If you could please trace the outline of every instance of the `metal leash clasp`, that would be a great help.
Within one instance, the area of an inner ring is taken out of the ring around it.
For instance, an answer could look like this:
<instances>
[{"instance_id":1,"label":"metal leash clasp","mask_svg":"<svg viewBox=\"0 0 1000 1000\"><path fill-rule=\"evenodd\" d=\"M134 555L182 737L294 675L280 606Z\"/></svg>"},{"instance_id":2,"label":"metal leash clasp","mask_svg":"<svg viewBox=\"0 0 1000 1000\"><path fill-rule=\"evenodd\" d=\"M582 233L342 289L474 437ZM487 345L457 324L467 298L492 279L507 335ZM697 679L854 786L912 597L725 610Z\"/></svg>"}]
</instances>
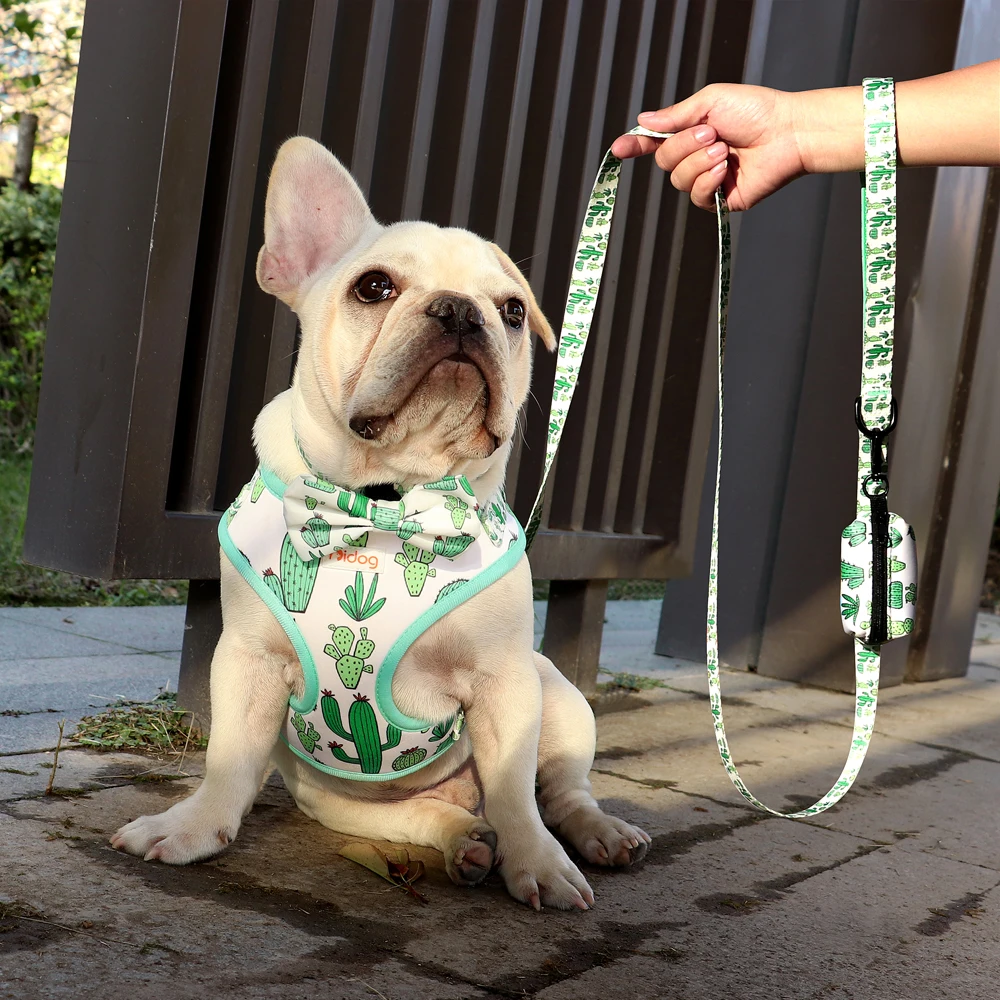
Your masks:
<instances>
[{"instance_id":1,"label":"metal leash clasp","mask_svg":"<svg viewBox=\"0 0 1000 1000\"><path fill-rule=\"evenodd\" d=\"M886 496L888 489L888 478L884 463L883 442L895 428L897 416L897 404L894 395L890 401L889 423L883 428L870 428L865 422L862 412L863 400L859 394L856 399L855 420L858 431L871 442L871 470L862 482L862 490L869 499Z\"/></svg>"}]
</instances>

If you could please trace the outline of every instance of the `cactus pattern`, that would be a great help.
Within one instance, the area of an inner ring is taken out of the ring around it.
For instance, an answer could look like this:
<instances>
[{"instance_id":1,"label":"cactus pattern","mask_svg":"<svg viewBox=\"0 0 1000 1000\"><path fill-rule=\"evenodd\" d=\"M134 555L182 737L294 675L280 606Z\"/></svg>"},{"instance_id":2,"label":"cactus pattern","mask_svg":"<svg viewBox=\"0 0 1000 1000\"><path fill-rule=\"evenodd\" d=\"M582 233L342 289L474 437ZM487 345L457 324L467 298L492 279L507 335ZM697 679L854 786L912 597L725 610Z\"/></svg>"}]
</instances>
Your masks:
<instances>
[{"instance_id":1,"label":"cactus pattern","mask_svg":"<svg viewBox=\"0 0 1000 1000\"><path fill-rule=\"evenodd\" d=\"M375 643L367 638L368 630L364 626L360 630L361 637L355 645L353 631L346 626L329 626L333 631L332 642L324 646L324 653L334 658L337 671L346 688L356 689L363 672L373 673L373 666L365 662L375 651Z\"/></svg>"},{"instance_id":2,"label":"cactus pattern","mask_svg":"<svg viewBox=\"0 0 1000 1000\"><path fill-rule=\"evenodd\" d=\"M292 716L292 724L296 731L300 742L306 751L312 755L320 738L320 734L315 728L311 720L308 724L308 730L302 715L296 712Z\"/></svg>"},{"instance_id":3,"label":"cactus pattern","mask_svg":"<svg viewBox=\"0 0 1000 1000\"><path fill-rule=\"evenodd\" d=\"M860 520L856 520L842 531L842 537L849 540L849 546L854 547L864 543L866 535L866 526L864 521Z\"/></svg>"},{"instance_id":4,"label":"cactus pattern","mask_svg":"<svg viewBox=\"0 0 1000 1000\"><path fill-rule=\"evenodd\" d=\"M312 511L316 509L318 502L316 498L309 496L304 496L304 503L308 510Z\"/></svg>"},{"instance_id":5,"label":"cactus pattern","mask_svg":"<svg viewBox=\"0 0 1000 1000\"><path fill-rule=\"evenodd\" d=\"M438 480L424 485L424 489L440 491L448 491L457 489L458 483L455 476L444 476Z\"/></svg>"},{"instance_id":6,"label":"cactus pattern","mask_svg":"<svg viewBox=\"0 0 1000 1000\"><path fill-rule=\"evenodd\" d=\"M899 545L902 540L902 535L895 527L889 527L889 547L893 548Z\"/></svg>"},{"instance_id":7,"label":"cactus pattern","mask_svg":"<svg viewBox=\"0 0 1000 1000\"><path fill-rule=\"evenodd\" d=\"M906 569L906 564L892 556L890 559L889 570L890 573L899 573Z\"/></svg>"},{"instance_id":8,"label":"cactus pattern","mask_svg":"<svg viewBox=\"0 0 1000 1000\"><path fill-rule=\"evenodd\" d=\"M265 487L265 483L263 477L259 475L255 483L254 484L251 496L251 502L255 504L258 500Z\"/></svg>"},{"instance_id":9,"label":"cactus pattern","mask_svg":"<svg viewBox=\"0 0 1000 1000\"><path fill-rule=\"evenodd\" d=\"M335 493L339 489L335 485L319 477L304 479L304 486L330 493Z\"/></svg>"},{"instance_id":10,"label":"cactus pattern","mask_svg":"<svg viewBox=\"0 0 1000 1000\"><path fill-rule=\"evenodd\" d=\"M893 609L902 609L903 605L903 584L899 581L894 581L889 584L888 606Z\"/></svg>"},{"instance_id":11,"label":"cactus pattern","mask_svg":"<svg viewBox=\"0 0 1000 1000\"><path fill-rule=\"evenodd\" d=\"M448 735L455 718L453 718L437 724L433 727L433 734L429 739L430 742L438 741Z\"/></svg>"},{"instance_id":12,"label":"cactus pattern","mask_svg":"<svg viewBox=\"0 0 1000 1000\"><path fill-rule=\"evenodd\" d=\"M860 607L860 603L859 599L847 594L842 594L842 600L841 609L842 617L856 622Z\"/></svg>"},{"instance_id":13,"label":"cactus pattern","mask_svg":"<svg viewBox=\"0 0 1000 1000\"><path fill-rule=\"evenodd\" d=\"M889 621L889 635L894 638L909 634L913 631L914 619L908 618L903 621Z\"/></svg>"},{"instance_id":14,"label":"cactus pattern","mask_svg":"<svg viewBox=\"0 0 1000 1000\"><path fill-rule=\"evenodd\" d=\"M459 589L464 585L469 582L467 579L457 579L442 587L435 599L435 604L450 594Z\"/></svg>"},{"instance_id":15,"label":"cactus pattern","mask_svg":"<svg viewBox=\"0 0 1000 1000\"><path fill-rule=\"evenodd\" d=\"M371 501L362 494L343 490L338 493L336 501L339 508L353 517L367 517Z\"/></svg>"},{"instance_id":16,"label":"cactus pattern","mask_svg":"<svg viewBox=\"0 0 1000 1000\"><path fill-rule=\"evenodd\" d=\"M343 534L343 543L352 547L366 547L369 540L369 534L367 530L355 538L351 538L347 533Z\"/></svg>"},{"instance_id":17,"label":"cactus pattern","mask_svg":"<svg viewBox=\"0 0 1000 1000\"><path fill-rule=\"evenodd\" d=\"M263 574L263 578L264 582L283 606L285 603L285 597L280 578L274 572L272 568L266 568Z\"/></svg>"},{"instance_id":18,"label":"cactus pattern","mask_svg":"<svg viewBox=\"0 0 1000 1000\"><path fill-rule=\"evenodd\" d=\"M296 551L290 537L286 535L282 544L280 556L281 582L285 599L285 607L291 612L301 613L305 611L313 592L320 563L320 558L303 561Z\"/></svg>"},{"instance_id":19,"label":"cactus pattern","mask_svg":"<svg viewBox=\"0 0 1000 1000\"><path fill-rule=\"evenodd\" d=\"M416 765L423 761L427 755L427 750L421 747L405 750L394 759L391 766L394 771L401 771Z\"/></svg>"},{"instance_id":20,"label":"cactus pattern","mask_svg":"<svg viewBox=\"0 0 1000 1000\"><path fill-rule=\"evenodd\" d=\"M915 583L911 583L906 587L905 597L906 603L915 604L917 595L917 587Z\"/></svg>"},{"instance_id":21,"label":"cactus pattern","mask_svg":"<svg viewBox=\"0 0 1000 1000\"><path fill-rule=\"evenodd\" d=\"M301 530L303 539L309 547L316 548L328 544L332 527L322 517L314 516L308 520Z\"/></svg>"},{"instance_id":22,"label":"cactus pattern","mask_svg":"<svg viewBox=\"0 0 1000 1000\"><path fill-rule=\"evenodd\" d=\"M374 601L378 579L378 573L373 575L371 587L366 598L362 571L357 571L354 585L348 585L345 591L345 598L339 600L339 604L346 614L354 620L359 622L371 617L377 613L385 603L385 597Z\"/></svg>"},{"instance_id":23,"label":"cactus pattern","mask_svg":"<svg viewBox=\"0 0 1000 1000\"><path fill-rule=\"evenodd\" d=\"M375 712L366 695L356 695L348 711L348 729L343 726L339 707L335 698L330 691L322 691L321 708L325 724L341 739L354 743L358 756L354 757L347 754L342 744L332 741L327 744L335 758L345 763L359 764L363 773L376 774L381 770L382 754L384 750L392 749L400 744L402 732L391 724L387 726L386 742L381 741Z\"/></svg>"},{"instance_id":24,"label":"cactus pattern","mask_svg":"<svg viewBox=\"0 0 1000 1000\"><path fill-rule=\"evenodd\" d=\"M439 555L443 555L447 558L454 558L464 552L475 539L472 535L464 534L456 536L451 536L446 539L440 536L435 539L432 546L435 554Z\"/></svg>"},{"instance_id":25,"label":"cactus pattern","mask_svg":"<svg viewBox=\"0 0 1000 1000\"><path fill-rule=\"evenodd\" d=\"M414 597L420 596L428 576L436 577L436 570L428 565L437 557L434 553L423 550L408 542L403 542L403 551L395 555L395 562L404 567L404 580L409 594Z\"/></svg>"},{"instance_id":26,"label":"cactus pattern","mask_svg":"<svg viewBox=\"0 0 1000 1000\"><path fill-rule=\"evenodd\" d=\"M450 496L445 499L445 508L451 512L452 522L456 530L461 529L465 522L469 517L469 504L458 497Z\"/></svg>"},{"instance_id":27,"label":"cactus pattern","mask_svg":"<svg viewBox=\"0 0 1000 1000\"><path fill-rule=\"evenodd\" d=\"M847 585L851 589L857 589L863 582L865 575L864 570L860 567L841 561L841 578Z\"/></svg>"}]
</instances>

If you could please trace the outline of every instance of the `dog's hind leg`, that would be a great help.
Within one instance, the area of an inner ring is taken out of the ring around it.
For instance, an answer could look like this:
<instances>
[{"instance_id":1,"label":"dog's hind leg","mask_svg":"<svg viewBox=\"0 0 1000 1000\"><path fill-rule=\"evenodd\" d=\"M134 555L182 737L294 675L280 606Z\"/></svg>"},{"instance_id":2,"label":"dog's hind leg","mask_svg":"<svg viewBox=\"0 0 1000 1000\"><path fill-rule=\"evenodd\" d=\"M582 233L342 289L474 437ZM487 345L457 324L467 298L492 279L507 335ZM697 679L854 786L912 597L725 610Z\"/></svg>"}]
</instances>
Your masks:
<instances>
[{"instance_id":1,"label":"dog's hind leg","mask_svg":"<svg viewBox=\"0 0 1000 1000\"><path fill-rule=\"evenodd\" d=\"M225 560L223 564L224 630L214 654L211 671L212 724L204 780L193 794L159 815L141 817L119 829L110 840L113 846L146 859L182 865L209 857L223 850L236 836L243 817L249 812L259 789L287 709L287 701L295 678L301 676L300 668L289 661L295 656L276 620Z\"/></svg>"},{"instance_id":2,"label":"dog's hind leg","mask_svg":"<svg viewBox=\"0 0 1000 1000\"><path fill-rule=\"evenodd\" d=\"M487 821L450 801L417 792L411 796L393 801L383 801L340 794L329 782L314 781L308 765L300 765L285 747L277 746L274 753L286 785L302 812L332 830L350 836L431 847L443 853L447 874L455 884L471 887L481 881L493 867L497 836Z\"/></svg>"},{"instance_id":3,"label":"dog's hind leg","mask_svg":"<svg viewBox=\"0 0 1000 1000\"><path fill-rule=\"evenodd\" d=\"M567 840L591 863L613 866L629 865L646 854L651 838L641 829L603 812L592 795L589 773L592 766L596 747L596 728L593 713L582 693L543 655L535 652L535 663L541 679L543 696L542 719L538 758L539 800L544 822Z\"/></svg>"}]
</instances>

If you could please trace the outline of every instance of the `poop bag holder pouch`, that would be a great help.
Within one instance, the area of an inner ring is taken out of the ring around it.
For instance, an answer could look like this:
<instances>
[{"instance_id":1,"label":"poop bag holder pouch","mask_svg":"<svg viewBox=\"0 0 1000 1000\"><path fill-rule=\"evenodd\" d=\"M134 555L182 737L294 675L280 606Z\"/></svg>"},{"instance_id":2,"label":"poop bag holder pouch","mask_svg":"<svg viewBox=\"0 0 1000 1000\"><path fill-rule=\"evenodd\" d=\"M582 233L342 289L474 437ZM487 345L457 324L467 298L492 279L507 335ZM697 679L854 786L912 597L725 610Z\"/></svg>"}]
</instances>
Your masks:
<instances>
[{"instance_id":1,"label":"poop bag holder pouch","mask_svg":"<svg viewBox=\"0 0 1000 1000\"><path fill-rule=\"evenodd\" d=\"M888 510L887 499L888 482L885 467L884 439L895 425L895 404L891 404L889 423L881 431L868 428L863 419L862 399L859 395L856 405L856 420L861 436L861 456L868 459L860 485L857 518L842 531L841 558L841 613L844 630L866 645L877 645L911 632L913 628L917 585L916 543L913 530L902 518Z\"/></svg>"}]
</instances>

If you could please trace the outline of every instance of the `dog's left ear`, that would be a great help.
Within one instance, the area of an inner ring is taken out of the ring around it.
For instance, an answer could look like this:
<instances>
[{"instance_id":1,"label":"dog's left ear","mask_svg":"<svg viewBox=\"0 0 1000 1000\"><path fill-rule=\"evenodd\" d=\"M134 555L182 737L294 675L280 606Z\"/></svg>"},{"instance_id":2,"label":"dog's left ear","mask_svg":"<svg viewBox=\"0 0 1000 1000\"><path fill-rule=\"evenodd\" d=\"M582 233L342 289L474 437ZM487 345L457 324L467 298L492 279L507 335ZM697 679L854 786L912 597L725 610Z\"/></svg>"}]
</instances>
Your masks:
<instances>
[{"instance_id":1,"label":"dog's left ear","mask_svg":"<svg viewBox=\"0 0 1000 1000\"><path fill-rule=\"evenodd\" d=\"M318 274L344 256L364 235L369 228L377 226L362 193L348 171L326 148L308 137L299 136L287 140L279 149L269 180L266 201L264 227L265 242L259 253L256 268L257 280L263 290L278 297L293 308Z\"/></svg>"},{"instance_id":2,"label":"dog's left ear","mask_svg":"<svg viewBox=\"0 0 1000 1000\"><path fill-rule=\"evenodd\" d=\"M491 248L500 262L501 266L506 273L520 284L524 292L528 308L528 325L530 330L537 334L549 351L554 351L557 345L557 341L551 326L543 314L531 289L525 277L504 251L497 244L489 243Z\"/></svg>"}]
</instances>

